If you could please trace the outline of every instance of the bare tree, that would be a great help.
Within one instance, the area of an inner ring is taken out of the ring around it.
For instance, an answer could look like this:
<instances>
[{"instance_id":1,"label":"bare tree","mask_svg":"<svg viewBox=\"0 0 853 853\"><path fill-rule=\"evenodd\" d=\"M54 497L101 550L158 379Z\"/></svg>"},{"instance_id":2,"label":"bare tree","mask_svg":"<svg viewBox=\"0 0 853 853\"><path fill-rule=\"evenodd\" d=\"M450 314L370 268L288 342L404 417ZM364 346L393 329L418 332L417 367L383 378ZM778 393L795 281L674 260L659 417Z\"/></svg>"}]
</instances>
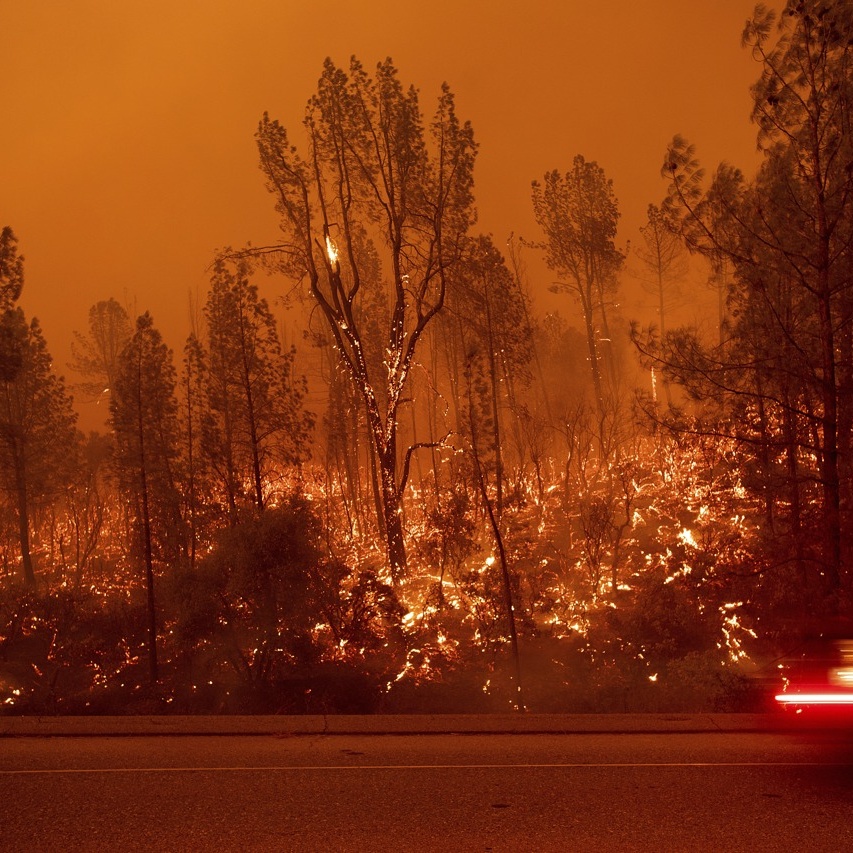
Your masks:
<instances>
[{"instance_id":1,"label":"bare tree","mask_svg":"<svg viewBox=\"0 0 853 853\"><path fill-rule=\"evenodd\" d=\"M650 204L647 211L647 223L639 229L644 243L636 247L634 253L642 263L645 269L644 274L638 275L642 288L656 298L658 318L658 330L662 339L666 336L668 313L681 297L680 283L687 272L687 253L683 242L665 215L658 206ZM669 384L665 379L664 384L667 401L671 400Z\"/></svg>"},{"instance_id":2,"label":"bare tree","mask_svg":"<svg viewBox=\"0 0 853 853\"><path fill-rule=\"evenodd\" d=\"M659 206L649 204L647 211L647 223L639 229L644 243L636 247L634 253L644 265L645 274L638 276L644 290L655 297L659 330L662 337L666 335L666 316L681 297L680 284L687 272L687 255L685 247L679 235L674 231Z\"/></svg>"}]
</instances>

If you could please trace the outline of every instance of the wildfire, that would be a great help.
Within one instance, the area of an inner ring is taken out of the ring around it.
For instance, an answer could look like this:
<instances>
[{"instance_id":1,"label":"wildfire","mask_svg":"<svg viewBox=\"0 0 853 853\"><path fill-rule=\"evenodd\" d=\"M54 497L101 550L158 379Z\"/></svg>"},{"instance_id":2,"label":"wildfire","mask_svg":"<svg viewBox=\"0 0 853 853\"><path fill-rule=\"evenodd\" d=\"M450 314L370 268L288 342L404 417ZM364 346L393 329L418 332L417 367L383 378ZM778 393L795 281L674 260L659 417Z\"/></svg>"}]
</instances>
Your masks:
<instances>
[{"instance_id":1,"label":"wildfire","mask_svg":"<svg viewBox=\"0 0 853 853\"><path fill-rule=\"evenodd\" d=\"M333 269L337 267L339 259L339 255L337 247L331 237L327 232L325 239L327 256L330 264Z\"/></svg>"},{"instance_id":2,"label":"wildfire","mask_svg":"<svg viewBox=\"0 0 853 853\"><path fill-rule=\"evenodd\" d=\"M691 530L684 527L678 535L678 539L685 545L689 546L697 550L699 546Z\"/></svg>"},{"instance_id":3,"label":"wildfire","mask_svg":"<svg viewBox=\"0 0 853 853\"><path fill-rule=\"evenodd\" d=\"M501 525L512 586L512 611L520 616L519 646L550 643L547 657L570 683L578 655L600 667L636 666L631 677L657 684L656 695L665 691L674 679L649 642L635 633L647 629L637 604L650 601L669 583L678 606L693 607L679 625L704 618L715 631L709 653L729 666L745 662L755 636L748 607L724 583L724 567L748 564L757 538L756 511L740 501L747 495L734 467L722 461L725 449L667 445L658 450L652 441L624 459L599 459L593 449L567 473L561 462L546 461L537 473L507 456ZM442 455L435 471L426 471L417 485L413 466L402 513L408 558L405 578L392 578L374 527L347 487L345 478L306 464L300 476L265 478L264 493L271 508L293 487L316 506L328 528L329 550L346 573L340 582L333 574L321 577L325 611L306 628L318 661L384 667L381 683L389 692L444 678L455 667L481 665L476 678L508 654L506 609L492 534L475 504L457 511L448 501L449 483L456 487L465 479L464 456ZM140 576L131 562L117 560L99 574L87 571L76 588L70 570L58 575L57 587L68 593L75 589L100 607L139 602ZM197 639L193 650L211 658L223 648L214 634L240 644L239 653L250 668L261 668L264 654L255 636L239 636L240 621L252 616L254 606L248 595L212 617L212 636ZM87 665L91 686L102 689L132 683L125 676L144 662L143 646L133 638ZM35 616L15 622L22 634L47 634L47 647L58 628ZM166 661L175 656L180 634L169 621L161 630ZM294 658L283 643L269 646L290 667ZM200 562L217 547L212 537L196 550ZM4 689L0 699L6 705L19 704L21 693ZM325 244L330 264L338 264L338 249L329 236ZM56 669L40 665L35 678L46 684ZM483 689L497 698L499 679L493 679ZM489 495L495 497L494 469L490 470ZM122 522L114 522L116 537L122 535ZM655 625L668 614L654 613ZM71 527L56 527L66 537Z\"/></svg>"}]
</instances>

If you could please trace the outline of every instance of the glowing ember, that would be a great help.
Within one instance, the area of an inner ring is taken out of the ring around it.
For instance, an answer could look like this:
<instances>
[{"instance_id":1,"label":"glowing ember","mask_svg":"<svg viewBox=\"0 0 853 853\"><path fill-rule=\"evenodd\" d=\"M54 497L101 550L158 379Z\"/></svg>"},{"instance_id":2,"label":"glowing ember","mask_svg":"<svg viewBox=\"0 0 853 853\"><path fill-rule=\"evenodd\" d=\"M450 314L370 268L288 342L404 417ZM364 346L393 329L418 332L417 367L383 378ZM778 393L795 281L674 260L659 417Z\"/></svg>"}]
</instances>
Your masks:
<instances>
[{"instance_id":1,"label":"glowing ember","mask_svg":"<svg viewBox=\"0 0 853 853\"><path fill-rule=\"evenodd\" d=\"M338 263L339 255L338 250L335 243L328 233L325 238L327 256L332 267L335 268Z\"/></svg>"},{"instance_id":2,"label":"glowing ember","mask_svg":"<svg viewBox=\"0 0 853 853\"><path fill-rule=\"evenodd\" d=\"M698 544L695 539L691 530L684 528L678 535L679 540L685 545L687 545L693 548L699 548Z\"/></svg>"}]
</instances>

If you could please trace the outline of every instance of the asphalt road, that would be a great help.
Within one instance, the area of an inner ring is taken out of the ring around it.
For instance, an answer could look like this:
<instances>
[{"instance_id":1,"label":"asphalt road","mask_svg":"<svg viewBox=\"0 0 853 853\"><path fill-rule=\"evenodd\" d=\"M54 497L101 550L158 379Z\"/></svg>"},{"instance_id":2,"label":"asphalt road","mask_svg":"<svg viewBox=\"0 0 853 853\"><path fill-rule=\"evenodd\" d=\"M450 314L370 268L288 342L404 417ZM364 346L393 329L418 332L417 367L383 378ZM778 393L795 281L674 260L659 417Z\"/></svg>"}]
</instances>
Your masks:
<instances>
[{"instance_id":1,"label":"asphalt road","mask_svg":"<svg viewBox=\"0 0 853 853\"><path fill-rule=\"evenodd\" d=\"M7 851L447 851L833 851L853 851L853 749L836 739L816 741L792 733L461 735L326 735L230 737L15 737L0 739L0 849Z\"/></svg>"}]
</instances>

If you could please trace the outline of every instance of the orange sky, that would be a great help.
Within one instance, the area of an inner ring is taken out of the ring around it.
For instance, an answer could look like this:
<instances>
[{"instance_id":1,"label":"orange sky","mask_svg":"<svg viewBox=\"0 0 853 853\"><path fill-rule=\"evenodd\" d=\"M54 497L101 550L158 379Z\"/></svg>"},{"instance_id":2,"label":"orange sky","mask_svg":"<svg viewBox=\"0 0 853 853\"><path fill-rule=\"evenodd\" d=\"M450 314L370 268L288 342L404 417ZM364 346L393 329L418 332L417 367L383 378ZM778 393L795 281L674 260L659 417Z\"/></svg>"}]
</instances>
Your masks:
<instances>
[{"instance_id":1,"label":"orange sky","mask_svg":"<svg viewBox=\"0 0 853 853\"><path fill-rule=\"evenodd\" d=\"M660 200L665 189L658 171L668 139L678 131L695 142L707 167L724 158L751 170L756 158L748 88L758 68L738 40L753 5L749 0L443 0L333 0L307 4L265 0L0 0L0 71L4 119L0 136L0 225L12 225L26 259L25 311L41 318L54 359L66 374L72 329L85 330L89 305L111 296L140 312L148 309L179 356L187 332L189 291L205 294L208 266L217 247L272 240L276 232L275 214L258 169L253 133L264 109L283 122L300 141L298 125L327 55L344 65L354 53L368 66L390 54L406 82L420 87L424 112L429 115L441 81L450 82L460 115L472 121L480 147L476 176L481 231L492 232L500 245L510 232L536 239L530 201L530 182L552 168L567 169L576 153L599 162L611 178L623 212L621 240L636 239L648 202ZM531 282L544 291L548 280Z\"/></svg>"}]
</instances>

